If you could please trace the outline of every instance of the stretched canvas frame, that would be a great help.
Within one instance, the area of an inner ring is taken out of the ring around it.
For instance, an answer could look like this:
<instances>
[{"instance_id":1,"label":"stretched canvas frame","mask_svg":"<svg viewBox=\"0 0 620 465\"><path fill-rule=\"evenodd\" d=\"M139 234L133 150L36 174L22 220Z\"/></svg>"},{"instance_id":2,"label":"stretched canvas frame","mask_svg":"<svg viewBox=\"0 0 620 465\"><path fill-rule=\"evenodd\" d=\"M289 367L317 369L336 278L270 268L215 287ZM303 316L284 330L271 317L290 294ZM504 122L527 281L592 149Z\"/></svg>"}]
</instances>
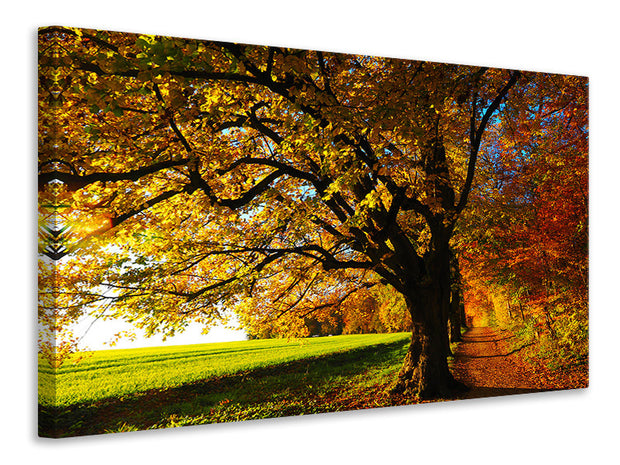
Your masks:
<instances>
[{"instance_id":1,"label":"stretched canvas frame","mask_svg":"<svg viewBox=\"0 0 620 465\"><path fill-rule=\"evenodd\" d=\"M41 436L58 437L274 417L588 386L587 250L588 80L583 77L72 28L50 27L39 30L39 273L40 285L39 424ZM148 335L174 336L192 324L208 329L232 318L253 340L224 344L118 351L85 351L82 333L102 321L127 321ZM473 372L498 370L481 382Z\"/></svg>"}]
</instances>

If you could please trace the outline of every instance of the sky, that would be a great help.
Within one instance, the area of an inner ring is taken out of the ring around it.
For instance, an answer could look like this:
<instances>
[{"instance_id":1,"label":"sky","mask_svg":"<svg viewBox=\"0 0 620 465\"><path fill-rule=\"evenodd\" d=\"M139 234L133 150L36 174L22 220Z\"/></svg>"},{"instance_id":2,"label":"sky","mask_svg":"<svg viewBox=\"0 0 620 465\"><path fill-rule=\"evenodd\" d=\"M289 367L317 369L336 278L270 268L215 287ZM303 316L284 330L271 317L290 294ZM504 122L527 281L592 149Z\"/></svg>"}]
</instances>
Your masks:
<instances>
[{"instance_id":1,"label":"sky","mask_svg":"<svg viewBox=\"0 0 620 465\"><path fill-rule=\"evenodd\" d=\"M164 341L160 335L155 335L149 338L145 337L143 331L135 328L127 322L116 320L98 320L93 323L93 319L89 318L81 321L74 329L75 336L80 338L78 345L79 350L96 350L119 349L160 346L195 344L236 341L247 339L246 333L242 330L230 329L222 325L214 327L206 335L201 333L202 327L198 324L192 324L184 332L168 338ZM135 334L136 338L132 340L125 338L118 339L114 345L109 344L115 338L113 336L120 331L127 331Z\"/></svg>"}]
</instances>

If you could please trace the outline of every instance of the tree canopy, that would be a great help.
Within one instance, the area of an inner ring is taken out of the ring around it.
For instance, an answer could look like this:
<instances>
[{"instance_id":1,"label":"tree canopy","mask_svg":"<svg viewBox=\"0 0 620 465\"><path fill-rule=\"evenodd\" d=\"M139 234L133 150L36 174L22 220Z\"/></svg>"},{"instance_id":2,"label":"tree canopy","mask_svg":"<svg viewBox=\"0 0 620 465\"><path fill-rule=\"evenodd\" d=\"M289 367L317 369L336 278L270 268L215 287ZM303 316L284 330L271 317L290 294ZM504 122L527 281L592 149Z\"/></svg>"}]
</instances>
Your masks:
<instances>
[{"instance_id":1,"label":"tree canopy","mask_svg":"<svg viewBox=\"0 0 620 465\"><path fill-rule=\"evenodd\" d=\"M555 114L569 117L552 105L585 91L583 78L459 65L229 43L52 27L39 31L39 180L41 231L41 319L44 329L56 334L85 313L126 319L150 333L174 334L193 321L209 326L235 312L247 327L277 327L280 334L299 337L309 333L305 320L331 318L347 300L364 290L385 286L401 295L413 319L414 339L434 341L420 350L446 356L443 337L431 337L426 332L441 332L447 323L450 280L449 249L457 223L470 198L511 196L512 202L539 200L529 192L518 192L517 175L499 189L492 185L512 167L530 166L541 175L537 187L546 192L547 175L568 152L550 163L534 161L535 153L573 146L561 134ZM483 182L475 177L477 164L485 167ZM558 208L548 195L542 210Z\"/></svg>"}]
</instances>

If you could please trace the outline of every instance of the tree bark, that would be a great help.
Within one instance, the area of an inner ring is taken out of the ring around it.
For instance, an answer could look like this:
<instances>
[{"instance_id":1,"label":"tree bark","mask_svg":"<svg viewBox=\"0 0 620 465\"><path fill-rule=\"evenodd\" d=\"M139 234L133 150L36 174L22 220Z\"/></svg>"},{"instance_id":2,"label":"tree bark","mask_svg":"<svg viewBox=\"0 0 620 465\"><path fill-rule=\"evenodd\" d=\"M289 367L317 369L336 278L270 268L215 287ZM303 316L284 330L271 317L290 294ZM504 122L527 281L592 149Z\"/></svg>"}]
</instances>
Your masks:
<instances>
[{"instance_id":1,"label":"tree bark","mask_svg":"<svg viewBox=\"0 0 620 465\"><path fill-rule=\"evenodd\" d=\"M460 342L462 341L461 332L462 322L461 317L460 298L460 294L459 289L451 289L450 313L449 326L450 343Z\"/></svg>"},{"instance_id":2,"label":"tree bark","mask_svg":"<svg viewBox=\"0 0 620 465\"><path fill-rule=\"evenodd\" d=\"M451 259L450 263L451 267L450 272L450 300L449 327L450 343L458 342L462 341L461 332L461 328L464 324L464 315L462 309L462 286L460 270L458 260L453 252L451 252Z\"/></svg>"},{"instance_id":3,"label":"tree bark","mask_svg":"<svg viewBox=\"0 0 620 465\"><path fill-rule=\"evenodd\" d=\"M426 288L415 288L406 298L408 306L412 316L412 339L396 384L393 389L394 393L417 397L422 399L449 398L467 389L463 384L455 380L448 367L447 358L449 354L446 343L447 339L447 328L442 305L444 298L442 294L442 287L438 285L432 285Z\"/></svg>"}]
</instances>

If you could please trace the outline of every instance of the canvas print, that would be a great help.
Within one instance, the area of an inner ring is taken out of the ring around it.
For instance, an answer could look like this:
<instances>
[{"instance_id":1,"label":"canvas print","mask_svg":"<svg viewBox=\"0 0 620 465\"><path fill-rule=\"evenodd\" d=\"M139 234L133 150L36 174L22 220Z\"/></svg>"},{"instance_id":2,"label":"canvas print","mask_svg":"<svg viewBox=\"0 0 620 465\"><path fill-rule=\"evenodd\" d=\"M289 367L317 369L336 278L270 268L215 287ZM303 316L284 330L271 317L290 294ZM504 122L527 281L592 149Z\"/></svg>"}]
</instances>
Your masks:
<instances>
[{"instance_id":1,"label":"canvas print","mask_svg":"<svg viewBox=\"0 0 620 465\"><path fill-rule=\"evenodd\" d=\"M588 387L588 78L579 76L424 61L64 27L45 27L38 30L39 355L39 435L54 438L227 422Z\"/></svg>"}]
</instances>

